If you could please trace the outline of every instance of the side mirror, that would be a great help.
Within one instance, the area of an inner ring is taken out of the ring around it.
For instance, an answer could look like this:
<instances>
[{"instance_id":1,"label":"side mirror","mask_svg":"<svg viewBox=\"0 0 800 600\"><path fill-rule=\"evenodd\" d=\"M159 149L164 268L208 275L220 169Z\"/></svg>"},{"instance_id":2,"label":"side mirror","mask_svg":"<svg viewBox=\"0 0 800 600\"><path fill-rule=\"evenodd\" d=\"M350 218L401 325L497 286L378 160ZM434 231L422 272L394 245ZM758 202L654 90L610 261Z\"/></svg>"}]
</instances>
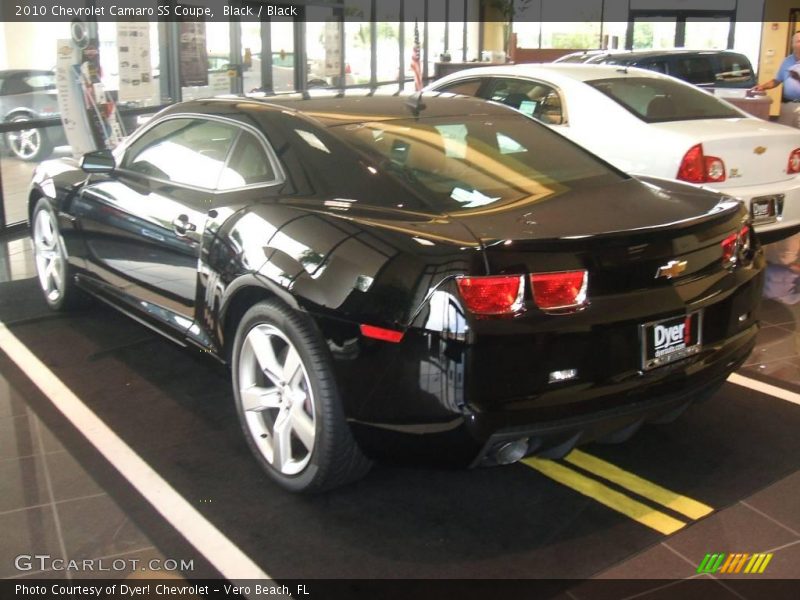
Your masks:
<instances>
[{"instance_id":1,"label":"side mirror","mask_svg":"<svg viewBox=\"0 0 800 600\"><path fill-rule=\"evenodd\" d=\"M111 151L107 149L103 149L84 154L81 159L80 165L81 169L88 173L110 173L116 168L115 160Z\"/></svg>"}]
</instances>

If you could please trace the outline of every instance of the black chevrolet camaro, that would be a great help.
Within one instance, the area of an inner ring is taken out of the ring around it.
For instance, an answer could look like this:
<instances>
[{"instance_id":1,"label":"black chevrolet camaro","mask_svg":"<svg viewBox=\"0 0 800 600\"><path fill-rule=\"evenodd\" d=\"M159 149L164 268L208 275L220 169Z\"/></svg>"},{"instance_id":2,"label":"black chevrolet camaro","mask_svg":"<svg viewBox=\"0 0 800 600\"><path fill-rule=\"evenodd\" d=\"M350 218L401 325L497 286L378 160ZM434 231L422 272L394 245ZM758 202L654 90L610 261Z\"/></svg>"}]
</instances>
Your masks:
<instances>
[{"instance_id":1,"label":"black chevrolet camaro","mask_svg":"<svg viewBox=\"0 0 800 600\"><path fill-rule=\"evenodd\" d=\"M181 344L199 347L231 365L234 399L248 443L271 478L292 491L319 491L363 476L374 459L475 466L510 463L529 455L560 457L580 442L624 439L645 422L667 422L692 402L712 395L752 350L758 326L755 313L763 282L764 258L739 201L675 182L629 177L515 110L469 97L426 95L260 99L237 97L193 101L170 106L137 131L118 150L89 153L79 165L69 160L45 162L34 173L29 212L39 282L49 305L59 311L73 306L90 293Z\"/></svg>"}]
</instances>

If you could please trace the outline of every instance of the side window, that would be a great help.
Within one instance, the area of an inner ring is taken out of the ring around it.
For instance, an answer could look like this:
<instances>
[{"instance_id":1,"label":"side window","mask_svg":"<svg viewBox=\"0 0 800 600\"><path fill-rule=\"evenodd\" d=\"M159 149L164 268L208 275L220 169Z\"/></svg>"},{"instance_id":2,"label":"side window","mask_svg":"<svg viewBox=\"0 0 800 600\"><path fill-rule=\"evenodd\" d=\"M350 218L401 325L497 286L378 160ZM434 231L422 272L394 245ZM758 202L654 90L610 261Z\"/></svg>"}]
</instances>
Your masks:
<instances>
[{"instance_id":1,"label":"side window","mask_svg":"<svg viewBox=\"0 0 800 600\"><path fill-rule=\"evenodd\" d=\"M752 68L748 59L742 55L732 54L734 55L719 55L719 65L715 73L716 84L722 87L750 87L755 84Z\"/></svg>"},{"instance_id":2,"label":"side window","mask_svg":"<svg viewBox=\"0 0 800 600\"><path fill-rule=\"evenodd\" d=\"M671 66L674 71L669 74L694 84L705 84L714 83L715 79L713 68L709 60L704 57L687 57L676 59Z\"/></svg>"},{"instance_id":3,"label":"side window","mask_svg":"<svg viewBox=\"0 0 800 600\"><path fill-rule=\"evenodd\" d=\"M666 62L659 60L656 60L634 65L641 68L642 68L664 74L668 73L667 72Z\"/></svg>"},{"instance_id":4,"label":"side window","mask_svg":"<svg viewBox=\"0 0 800 600\"><path fill-rule=\"evenodd\" d=\"M169 119L154 126L132 144L123 157L121 168L155 178L210 189L215 188L221 174L229 151L238 131L235 126L211 120L187 118L183 119Z\"/></svg>"},{"instance_id":5,"label":"side window","mask_svg":"<svg viewBox=\"0 0 800 600\"><path fill-rule=\"evenodd\" d=\"M563 110L560 97L557 91L550 86L535 81L515 79L497 79L492 86L486 97L491 100L504 103L537 120L546 124L555 125L563 123Z\"/></svg>"},{"instance_id":6,"label":"side window","mask_svg":"<svg viewBox=\"0 0 800 600\"><path fill-rule=\"evenodd\" d=\"M225 167L219 180L218 189L231 189L256 184L275 182L276 176L268 156L261 142L251 133L242 131L237 141L228 163Z\"/></svg>"},{"instance_id":7,"label":"side window","mask_svg":"<svg viewBox=\"0 0 800 600\"><path fill-rule=\"evenodd\" d=\"M32 88L25 83L25 75L16 74L9 77L4 81L3 95L13 95L33 92Z\"/></svg>"},{"instance_id":8,"label":"side window","mask_svg":"<svg viewBox=\"0 0 800 600\"><path fill-rule=\"evenodd\" d=\"M477 96L479 90L483 81L479 79L473 79L475 80L462 81L440 89L438 91L469 96Z\"/></svg>"},{"instance_id":9,"label":"side window","mask_svg":"<svg viewBox=\"0 0 800 600\"><path fill-rule=\"evenodd\" d=\"M55 89L55 76L51 74L37 74L26 78L25 80L25 84L30 87L32 91L39 91Z\"/></svg>"}]
</instances>

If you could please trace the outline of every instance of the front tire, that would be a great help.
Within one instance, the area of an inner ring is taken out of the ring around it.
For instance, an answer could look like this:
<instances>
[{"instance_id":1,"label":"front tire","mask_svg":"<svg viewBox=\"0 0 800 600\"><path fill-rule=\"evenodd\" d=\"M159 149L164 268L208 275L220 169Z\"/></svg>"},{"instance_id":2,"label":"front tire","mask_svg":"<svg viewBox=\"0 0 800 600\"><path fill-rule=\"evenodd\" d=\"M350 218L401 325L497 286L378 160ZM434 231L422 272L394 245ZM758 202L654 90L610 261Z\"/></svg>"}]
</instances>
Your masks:
<instances>
[{"instance_id":1,"label":"front tire","mask_svg":"<svg viewBox=\"0 0 800 600\"><path fill-rule=\"evenodd\" d=\"M31 232L34 249L34 260L39 283L46 301L50 308L57 311L63 311L78 307L84 302L85 296L76 286L71 277L64 243L59 231L56 214L47 199L41 198L37 203L33 212L31 224Z\"/></svg>"},{"instance_id":2,"label":"front tire","mask_svg":"<svg viewBox=\"0 0 800 600\"><path fill-rule=\"evenodd\" d=\"M238 326L232 355L233 389L240 422L251 450L270 477L287 490L294 492L317 492L340 486L363 477L370 468L370 462L361 452L352 436L343 411L333 376L327 349L308 316L296 312L277 300L267 300L257 304L247 311Z\"/></svg>"}]
</instances>

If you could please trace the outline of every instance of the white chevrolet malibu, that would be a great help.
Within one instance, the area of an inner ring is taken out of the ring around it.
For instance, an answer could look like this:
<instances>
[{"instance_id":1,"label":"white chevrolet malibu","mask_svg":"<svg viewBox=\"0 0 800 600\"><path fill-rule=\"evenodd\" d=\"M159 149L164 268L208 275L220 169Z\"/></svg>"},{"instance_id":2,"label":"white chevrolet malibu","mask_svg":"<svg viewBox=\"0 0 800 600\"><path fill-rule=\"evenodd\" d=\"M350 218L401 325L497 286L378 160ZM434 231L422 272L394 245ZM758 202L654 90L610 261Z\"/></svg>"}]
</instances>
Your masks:
<instances>
[{"instance_id":1,"label":"white chevrolet malibu","mask_svg":"<svg viewBox=\"0 0 800 600\"><path fill-rule=\"evenodd\" d=\"M643 69L605 65L555 63L481 67L458 72L436 81L424 90L477 96L506 104L549 126L625 172L679 180L717 190L746 201L762 241L775 241L800 229L800 130L754 118L727 102L678 79Z\"/></svg>"}]
</instances>

